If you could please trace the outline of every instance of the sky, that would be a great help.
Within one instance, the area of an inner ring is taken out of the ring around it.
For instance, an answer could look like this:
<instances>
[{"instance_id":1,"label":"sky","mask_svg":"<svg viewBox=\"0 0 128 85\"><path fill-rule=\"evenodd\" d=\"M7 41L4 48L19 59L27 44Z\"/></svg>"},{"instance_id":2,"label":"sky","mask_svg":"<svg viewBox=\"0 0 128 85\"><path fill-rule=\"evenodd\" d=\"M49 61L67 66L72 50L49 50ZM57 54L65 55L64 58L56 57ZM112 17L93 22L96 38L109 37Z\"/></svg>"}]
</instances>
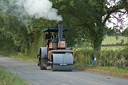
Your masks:
<instances>
[{"instance_id":1,"label":"sky","mask_svg":"<svg viewBox=\"0 0 128 85\"><path fill-rule=\"evenodd\" d=\"M106 22L106 26L109 28L114 29L112 28L120 29L121 32L125 30L127 27L128 29L128 14L124 13L116 12L118 13L114 13L110 15L111 18ZM116 1L112 0L108 0L109 4L110 5L107 4L108 9L109 8L112 7L119 4L117 3L121 0L114 0ZM122 9L119 11L126 12L126 10L124 9Z\"/></svg>"}]
</instances>

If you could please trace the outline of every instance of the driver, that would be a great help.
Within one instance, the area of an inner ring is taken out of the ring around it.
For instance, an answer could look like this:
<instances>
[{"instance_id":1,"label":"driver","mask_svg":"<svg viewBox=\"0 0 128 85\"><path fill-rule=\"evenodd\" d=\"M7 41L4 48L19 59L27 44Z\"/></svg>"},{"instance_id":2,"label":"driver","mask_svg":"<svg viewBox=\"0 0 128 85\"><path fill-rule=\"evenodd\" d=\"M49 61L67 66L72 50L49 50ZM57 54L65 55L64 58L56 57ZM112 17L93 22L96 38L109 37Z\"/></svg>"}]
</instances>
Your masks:
<instances>
[{"instance_id":1,"label":"driver","mask_svg":"<svg viewBox=\"0 0 128 85\"><path fill-rule=\"evenodd\" d=\"M45 37L46 44L48 45L49 48L49 44L51 37L52 39L52 36L50 32L46 32Z\"/></svg>"},{"instance_id":2,"label":"driver","mask_svg":"<svg viewBox=\"0 0 128 85\"><path fill-rule=\"evenodd\" d=\"M58 32L55 32L53 38L57 38L58 36Z\"/></svg>"}]
</instances>

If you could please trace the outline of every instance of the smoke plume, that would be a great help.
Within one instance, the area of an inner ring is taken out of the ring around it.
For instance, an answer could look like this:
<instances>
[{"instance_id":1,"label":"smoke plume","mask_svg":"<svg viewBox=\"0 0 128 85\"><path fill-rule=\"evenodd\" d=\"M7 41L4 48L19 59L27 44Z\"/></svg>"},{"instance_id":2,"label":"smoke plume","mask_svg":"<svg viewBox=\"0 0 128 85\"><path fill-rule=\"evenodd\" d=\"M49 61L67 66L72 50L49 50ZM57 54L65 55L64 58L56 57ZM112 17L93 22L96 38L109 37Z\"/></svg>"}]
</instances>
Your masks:
<instances>
[{"instance_id":1,"label":"smoke plume","mask_svg":"<svg viewBox=\"0 0 128 85\"><path fill-rule=\"evenodd\" d=\"M3 13L8 13L6 12L10 13L8 14L11 15L19 17L22 17L27 15L32 17L34 16L36 18L42 18L50 20L55 20L59 21L63 19L62 18L61 15L56 14L58 13L58 10L54 8L52 8L52 2L51 2L48 0L5 0L7 1L1 0L0 3L0 9L1 9ZM10 10L10 8L14 8L9 12L8 11Z\"/></svg>"}]
</instances>

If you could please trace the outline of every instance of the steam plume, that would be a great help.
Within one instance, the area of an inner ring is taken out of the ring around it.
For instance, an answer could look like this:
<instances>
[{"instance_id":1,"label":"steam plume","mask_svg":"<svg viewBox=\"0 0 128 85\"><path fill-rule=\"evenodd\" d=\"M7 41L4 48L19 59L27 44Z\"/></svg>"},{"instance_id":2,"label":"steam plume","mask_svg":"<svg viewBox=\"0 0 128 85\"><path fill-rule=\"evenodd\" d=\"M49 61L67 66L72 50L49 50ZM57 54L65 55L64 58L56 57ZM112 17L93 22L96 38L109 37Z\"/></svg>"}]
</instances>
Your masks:
<instances>
[{"instance_id":1,"label":"steam plume","mask_svg":"<svg viewBox=\"0 0 128 85\"><path fill-rule=\"evenodd\" d=\"M42 18L50 20L55 20L59 21L63 19L62 18L61 15L59 15L57 14L58 10L54 8L52 8L52 2L51 2L48 0L9 0L5 2L6 1L2 0L0 2L0 10L1 8L3 12L7 12L8 9L13 6L14 7L15 7L12 11L11 13L10 11L10 15L14 15L20 17L25 15L34 16L37 18Z\"/></svg>"}]
</instances>

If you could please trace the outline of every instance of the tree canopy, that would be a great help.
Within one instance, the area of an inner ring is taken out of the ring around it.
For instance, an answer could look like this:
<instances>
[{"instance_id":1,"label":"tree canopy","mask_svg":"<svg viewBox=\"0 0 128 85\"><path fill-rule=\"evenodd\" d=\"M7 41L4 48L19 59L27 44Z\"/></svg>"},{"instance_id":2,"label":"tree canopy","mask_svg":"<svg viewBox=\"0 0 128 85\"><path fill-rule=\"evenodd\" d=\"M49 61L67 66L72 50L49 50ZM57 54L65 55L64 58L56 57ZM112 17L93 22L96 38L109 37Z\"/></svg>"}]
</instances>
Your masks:
<instances>
[{"instance_id":1,"label":"tree canopy","mask_svg":"<svg viewBox=\"0 0 128 85\"><path fill-rule=\"evenodd\" d=\"M106 23L109 19L111 14L118 12L121 12L120 9L126 9L128 14L127 4L128 4L127 0L122 0L118 2L118 4L111 7L109 7L105 4L109 4L108 1L109 0L69 0L50 0L53 4L53 8L59 9L58 10L58 14L62 16L63 18L64 26L72 29L71 31L67 32L64 33L66 37L68 45L69 46L73 46L76 44L82 44L82 42L86 42L86 41L90 43L94 50L99 50L105 34L107 30ZM44 41L43 37L44 37L42 32L40 31L48 27L58 26L57 25L57 21L53 20L49 20L42 18L37 18L34 16L25 15L21 17L21 15L20 17L21 11L17 11L17 13L19 16L19 17L14 14L13 12L16 11L17 8L18 10L17 6L13 5L9 5L7 10L5 11L1 6L0 11L0 48L1 50L4 46L6 49L4 50L8 50L10 47L14 47L13 49L17 51L25 51L25 49L29 49L32 47L33 43L42 42L40 39L39 41L40 35L42 38L43 42ZM2 1L8 5L8 0L2 0ZM25 9L21 7L22 11L23 10ZM43 46L44 42L42 45Z\"/></svg>"}]
</instances>

